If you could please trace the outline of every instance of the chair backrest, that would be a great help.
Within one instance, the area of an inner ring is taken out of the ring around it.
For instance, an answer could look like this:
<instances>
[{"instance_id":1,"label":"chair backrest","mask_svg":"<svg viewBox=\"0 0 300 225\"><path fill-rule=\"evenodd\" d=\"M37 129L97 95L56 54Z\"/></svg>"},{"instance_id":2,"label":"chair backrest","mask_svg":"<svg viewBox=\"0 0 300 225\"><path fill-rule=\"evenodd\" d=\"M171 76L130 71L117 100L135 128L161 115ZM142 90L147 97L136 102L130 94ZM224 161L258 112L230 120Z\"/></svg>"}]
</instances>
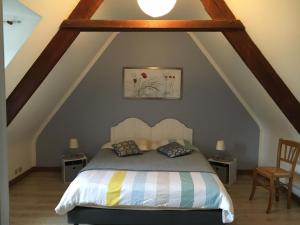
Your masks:
<instances>
[{"instance_id":1,"label":"chair backrest","mask_svg":"<svg viewBox=\"0 0 300 225\"><path fill-rule=\"evenodd\" d=\"M279 139L278 147L277 160L277 167L279 168L282 162L289 164L290 164L291 167L290 172L294 173L295 169L298 159L300 151L300 143L293 141L289 140Z\"/></svg>"}]
</instances>

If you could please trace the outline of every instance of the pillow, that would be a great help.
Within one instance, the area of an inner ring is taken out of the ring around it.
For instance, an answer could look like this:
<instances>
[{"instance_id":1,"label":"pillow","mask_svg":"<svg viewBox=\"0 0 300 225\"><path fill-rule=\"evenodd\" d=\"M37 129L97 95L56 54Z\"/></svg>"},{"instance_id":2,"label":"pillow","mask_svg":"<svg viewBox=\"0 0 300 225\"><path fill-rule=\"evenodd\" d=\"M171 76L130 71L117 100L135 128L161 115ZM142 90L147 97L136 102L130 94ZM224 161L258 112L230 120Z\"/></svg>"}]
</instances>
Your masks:
<instances>
[{"instance_id":1,"label":"pillow","mask_svg":"<svg viewBox=\"0 0 300 225\"><path fill-rule=\"evenodd\" d=\"M112 144L111 142L108 142L104 144L101 146L101 149L113 149Z\"/></svg>"},{"instance_id":2,"label":"pillow","mask_svg":"<svg viewBox=\"0 0 300 225\"><path fill-rule=\"evenodd\" d=\"M198 150L198 148L197 147L192 145L189 141L183 139L179 139L173 138L172 139L168 139L154 142L152 144L152 149L156 149L169 143L175 142L183 146L187 149L194 150Z\"/></svg>"},{"instance_id":3,"label":"pillow","mask_svg":"<svg viewBox=\"0 0 300 225\"><path fill-rule=\"evenodd\" d=\"M178 143L182 145L187 149L194 150L200 150L190 142L184 139L169 139L169 142L172 142L173 141Z\"/></svg>"},{"instance_id":4,"label":"pillow","mask_svg":"<svg viewBox=\"0 0 300 225\"><path fill-rule=\"evenodd\" d=\"M176 142L172 142L170 143L165 145L158 148L157 151L171 158L177 157L189 154L193 151L191 149L187 149L182 145Z\"/></svg>"},{"instance_id":5,"label":"pillow","mask_svg":"<svg viewBox=\"0 0 300 225\"><path fill-rule=\"evenodd\" d=\"M134 139L135 142L141 151L148 151L152 150L152 144L150 140L146 139Z\"/></svg>"},{"instance_id":6,"label":"pillow","mask_svg":"<svg viewBox=\"0 0 300 225\"><path fill-rule=\"evenodd\" d=\"M112 145L114 152L118 155L116 156L122 157L126 156L142 154L142 153L135 142L132 140L128 140L130 141L123 141Z\"/></svg>"},{"instance_id":7,"label":"pillow","mask_svg":"<svg viewBox=\"0 0 300 225\"><path fill-rule=\"evenodd\" d=\"M134 139L133 141L137 144L138 148L142 151L148 151L152 150L152 148L151 141L147 139ZM112 145L115 144L120 143L118 142L126 141L124 140L118 140L120 141L112 142L108 142L101 146L101 149L113 149Z\"/></svg>"}]
</instances>

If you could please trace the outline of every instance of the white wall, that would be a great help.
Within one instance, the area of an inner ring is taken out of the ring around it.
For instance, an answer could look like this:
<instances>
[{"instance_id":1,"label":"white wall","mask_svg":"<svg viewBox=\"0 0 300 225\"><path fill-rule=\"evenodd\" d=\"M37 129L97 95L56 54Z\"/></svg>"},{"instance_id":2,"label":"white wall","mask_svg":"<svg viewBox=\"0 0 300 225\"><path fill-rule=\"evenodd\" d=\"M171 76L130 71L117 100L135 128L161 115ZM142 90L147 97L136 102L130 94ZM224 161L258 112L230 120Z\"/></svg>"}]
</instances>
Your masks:
<instances>
[{"instance_id":1,"label":"white wall","mask_svg":"<svg viewBox=\"0 0 300 225\"><path fill-rule=\"evenodd\" d=\"M65 94L73 85L89 63L106 42L112 35L108 33L83 33L77 38L58 63L50 73L47 78L34 94L10 125L8 129L8 135L10 180L21 173L15 173L16 170L22 169L22 173L35 165L35 152L34 143L36 134L52 112ZM6 69L6 86L7 84L6 95L8 96L57 31L61 22L68 17L77 4L79 0L70 0L66 1L54 0L40 0L36 1L28 0L22 0L26 5L43 17L31 35L18 52Z\"/></svg>"},{"instance_id":2,"label":"white wall","mask_svg":"<svg viewBox=\"0 0 300 225\"><path fill-rule=\"evenodd\" d=\"M300 16L299 12L300 6L300 0L294 0L277 1L271 0L226 0L226 2L237 18L241 20L246 27L247 31L256 44L266 57L280 76L296 97L300 102L300 78L299 73L300 69L300 65L299 61L300 57L300 25L299 27ZM249 101L253 102L252 107L256 111L264 125L264 133L262 139L263 145L260 152L260 164L270 164L274 163L274 154L276 147L276 143L279 137L290 138L300 141L300 135L291 125L272 100L263 95L257 95L258 88L251 87L249 93L244 95L249 96ZM244 77L249 74L245 73L242 75Z\"/></svg>"},{"instance_id":3,"label":"white wall","mask_svg":"<svg viewBox=\"0 0 300 225\"><path fill-rule=\"evenodd\" d=\"M4 55L5 67L6 67L20 48L30 35L32 31L40 19L38 15L26 7L17 0L3 0L3 4L4 20L20 20L22 23L15 23L11 25L4 23Z\"/></svg>"},{"instance_id":4,"label":"white wall","mask_svg":"<svg viewBox=\"0 0 300 225\"><path fill-rule=\"evenodd\" d=\"M300 45L299 41L300 37L300 28L299 24L300 18L300 0L286 0L282 1L266 0L225 0L228 5L238 19L242 20L246 27L248 34L254 39L256 44L264 54L287 85L300 102L300 78L299 73L300 69L300 65L299 61L300 57Z\"/></svg>"},{"instance_id":5,"label":"white wall","mask_svg":"<svg viewBox=\"0 0 300 225\"><path fill-rule=\"evenodd\" d=\"M8 176L8 163L6 137L6 107L5 96L4 65L4 61L3 38L3 26L1 22L0 29L0 225L9 225L9 207ZM2 18L2 1L0 1L0 18Z\"/></svg>"},{"instance_id":6,"label":"white wall","mask_svg":"<svg viewBox=\"0 0 300 225\"><path fill-rule=\"evenodd\" d=\"M241 20L244 24L248 33L296 97L300 101L300 75L299 77L300 66L299 62L300 56L300 28L296 21L300 21L300 15L298 11L300 8L300 1L296 0L276 1L275 5L273 0L226 0L226 2L237 18ZM195 35L209 53L216 63L225 74L229 82L242 98L254 114L261 129L259 157L259 165L271 166L275 166L278 139L282 137L300 141L300 136L274 102L240 58L222 34L216 33L197 33ZM300 174L300 166L295 170Z\"/></svg>"},{"instance_id":7,"label":"white wall","mask_svg":"<svg viewBox=\"0 0 300 225\"><path fill-rule=\"evenodd\" d=\"M26 6L39 15L40 15L41 19L40 21L20 50L18 51L13 59L10 63L5 69L6 75L6 96L8 96L19 82L30 67L58 30L60 24L64 19L68 17L71 12L75 7L79 0L68 0L64 1L58 0L20 0L20 2Z\"/></svg>"},{"instance_id":8,"label":"white wall","mask_svg":"<svg viewBox=\"0 0 300 225\"><path fill-rule=\"evenodd\" d=\"M62 19L67 18L78 2L80 0L68 0L64 1L58 0L21 0L20 2L25 5L33 11L41 16L41 20L28 38L5 69L6 95L7 97L9 95L48 43L57 31ZM24 109L11 124L8 128L9 167L9 179L12 179L21 173L15 174L15 170L22 168L22 172L26 171L34 165L32 153L32 146L33 136L41 122L39 115L47 110L51 111L47 108L43 108L43 105L47 105L45 98L42 101L31 107L29 105L29 110ZM51 100L53 88L50 90L48 89L46 94L42 94L43 97L47 96ZM59 75L65 73L61 72Z\"/></svg>"}]
</instances>

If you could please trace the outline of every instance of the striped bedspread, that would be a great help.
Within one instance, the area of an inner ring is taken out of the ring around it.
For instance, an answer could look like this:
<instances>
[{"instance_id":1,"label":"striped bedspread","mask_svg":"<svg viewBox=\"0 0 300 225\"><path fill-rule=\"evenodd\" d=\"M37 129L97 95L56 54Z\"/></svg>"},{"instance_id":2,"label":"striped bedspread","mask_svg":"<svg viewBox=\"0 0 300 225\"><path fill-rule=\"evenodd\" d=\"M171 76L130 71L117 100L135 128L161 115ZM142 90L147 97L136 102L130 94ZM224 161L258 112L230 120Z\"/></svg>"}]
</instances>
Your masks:
<instances>
[{"instance_id":1,"label":"striped bedspread","mask_svg":"<svg viewBox=\"0 0 300 225\"><path fill-rule=\"evenodd\" d=\"M176 172L132 171L110 170L90 170L80 173L74 181L69 186L55 210L59 214L64 214L71 210L77 206L102 207L134 209L146 209L153 210L157 209L161 210L166 209L186 210L195 209L223 209L223 223L229 223L233 221L233 209L231 199L228 194L223 185L215 174L199 172Z\"/></svg>"}]
</instances>

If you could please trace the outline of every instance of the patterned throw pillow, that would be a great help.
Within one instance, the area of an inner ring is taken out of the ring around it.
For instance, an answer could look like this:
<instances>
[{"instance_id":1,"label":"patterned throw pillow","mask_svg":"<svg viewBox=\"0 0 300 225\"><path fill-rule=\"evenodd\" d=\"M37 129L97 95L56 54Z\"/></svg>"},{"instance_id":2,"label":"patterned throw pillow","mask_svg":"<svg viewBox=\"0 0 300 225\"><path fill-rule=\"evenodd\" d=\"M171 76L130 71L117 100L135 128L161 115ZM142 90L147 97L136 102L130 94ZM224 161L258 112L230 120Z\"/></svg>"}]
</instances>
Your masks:
<instances>
[{"instance_id":1,"label":"patterned throw pillow","mask_svg":"<svg viewBox=\"0 0 300 225\"><path fill-rule=\"evenodd\" d=\"M172 138L170 139L166 139L158 141L153 141L152 144L152 149L158 149L160 147L165 145L169 143L176 142L181 145L185 147L185 149L192 150L192 151L195 150L200 150L195 146L193 145L188 141L184 139L180 139Z\"/></svg>"},{"instance_id":2,"label":"patterned throw pillow","mask_svg":"<svg viewBox=\"0 0 300 225\"><path fill-rule=\"evenodd\" d=\"M114 152L118 155L116 156L122 157L126 156L142 154L142 153L135 142L132 140L128 140L130 141L123 141L112 145Z\"/></svg>"},{"instance_id":3,"label":"patterned throw pillow","mask_svg":"<svg viewBox=\"0 0 300 225\"><path fill-rule=\"evenodd\" d=\"M184 146L186 148L184 149L195 150L195 146L194 146L188 141L184 139L168 139L169 143L174 142L176 142Z\"/></svg>"},{"instance_id":4,"label":"patterned throw pillow","mask_svg":"<svg viewBox=\"0 0 300 225\"><path fill-rule=\"evenodd\" d=\"M185 148L184 146L176 142L172 142L172 143L167 144L158 148L157 151L171 158L177 157L189 154L193 151L190 149Z\"/></svg>"}]
</instances>

